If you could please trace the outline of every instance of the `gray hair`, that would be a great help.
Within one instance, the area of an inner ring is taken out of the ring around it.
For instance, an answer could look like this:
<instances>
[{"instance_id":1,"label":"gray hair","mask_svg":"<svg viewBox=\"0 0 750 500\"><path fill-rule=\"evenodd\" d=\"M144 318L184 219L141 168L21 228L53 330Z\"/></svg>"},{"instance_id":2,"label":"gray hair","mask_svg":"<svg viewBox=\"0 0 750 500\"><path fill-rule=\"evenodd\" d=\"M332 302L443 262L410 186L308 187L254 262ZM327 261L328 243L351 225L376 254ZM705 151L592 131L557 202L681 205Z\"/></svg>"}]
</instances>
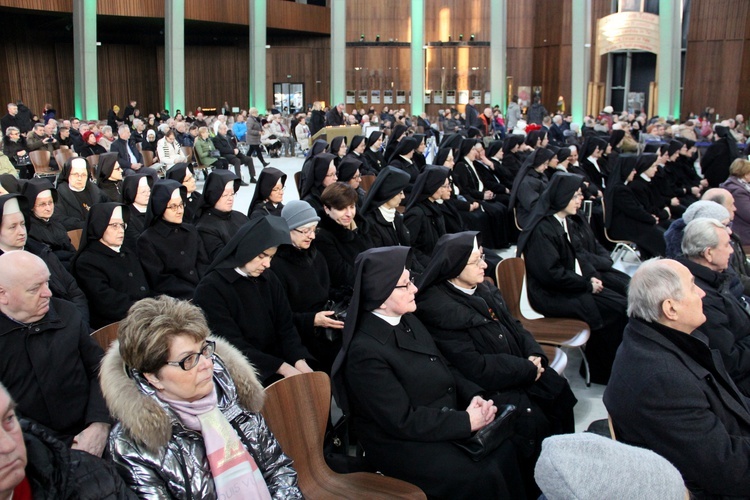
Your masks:
<instances>
[{"instance_id":1,"label":"gray hair","mask_svg":"<svg viewBox=\"0 0 750 500\"><path fill-rule=\"evenodd\" d=\"M162 134L166 134L166 132L170 130L170 126L168 124L164 123L161 123L157 128Z\"/></svg>"},{"instance_id":2,"label":"gray hair","mask_svg":"<svg viewBox=\"0 0 750 500\"><path fill-rule=\"evenodd\" d=\"M126 124L123 124L118 127L118 134L126 130L130 131L130 126Z\"/></svg>"},{"instance_id":3,"label":"gray hair","mask_svg":"<svg viewBox=\"0 0 750 500\"><path fill-rule=\"evenodd\" d=\"M138 118L135 118L132 123L133 128L135 128L140 125L144 123L143 122L141 119Z\"/></svg>"},{"instance_id":4,"label":"gray hair","mask_svg":"<svg viewBox=\"0 0 750 500\"><path fill-rule=\"evenodd\" d=\"M20 129L14 126L10 126L5 130L6 135L10 135L11 132L18 132L20 135Z\"/></svg>"},{"instance_id":5,"label":"gray hair","mask_svg":"<svg viewBox=\"0 0 750 500\"><path fill-rule=\"evenodd\" d=\"M681 300L684 294L679 274L668 264L669 260L658 258L653 258L644 262L634 274L629 284L627 313L629 317L651 322L656 322L661 318L663 302L668 299Z\"/></svg>"},{"instance_id":6,"label":"gray hair","mask_svg":"<svg viewBox=\"0 0 750 500\"><path fill-rule=\"evenodd\" d=\"M702 257L704 253L707 249L717 247L719 243L719 238L715 228L726 229L724 225L718 220L709 218L697 218L690 222L686 227L684 231L681 247L683 254L690 259Z\"/></svg>"},{"instance_id":7,"label":"gray hair","mask_svg":"<svg viewBox=\"0 0 750 500\"><path fill-rule=\"evenodd\" d=\"M107 132L112 133L112 127L108 125L102 127L102 132L103 134Z\"/></svg>"}]
</instances>

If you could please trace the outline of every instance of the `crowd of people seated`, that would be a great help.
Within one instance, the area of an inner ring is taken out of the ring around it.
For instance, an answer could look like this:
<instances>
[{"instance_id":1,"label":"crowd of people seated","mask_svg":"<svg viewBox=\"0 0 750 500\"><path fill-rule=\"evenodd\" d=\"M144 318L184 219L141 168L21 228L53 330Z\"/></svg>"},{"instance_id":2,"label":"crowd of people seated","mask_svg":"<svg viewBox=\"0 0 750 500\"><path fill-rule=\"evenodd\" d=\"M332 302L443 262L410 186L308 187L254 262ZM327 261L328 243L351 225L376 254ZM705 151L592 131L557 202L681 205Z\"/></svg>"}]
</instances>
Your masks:
<instances>
[{"instance_id":1,"label":"crowd of people seated","mask_svg":"<svg viewBox=\"0 0 750 500\"><path fill-rule=\"evenodd\" d=\"M78 449L88 453L86 466L109 478L100 484L108 497L203 498L242 492L242 498L301 498L295 470L260 414L263 388L283 378L321 370L331 375L335 407L346 415L347 437L364 453L365 468L414 483L431 498L538 498L543 482L533 476L547 437L574 432L575 396L529 331L511 313L494 280L499 250L511 247L525 260L528 301L541 315L584 320L591 330L581 374L607 387L604 398L620 440L656 451L676 466L693 495L749 496L750 432L750 305L750 268L742 245L750 236L750 163L739 145L747 131L741 117L712 125L704 117L673 125L641 115L614 115L609 107L576 130L567 117L532 105L525 121L514 98L505 120L498 109L443 110L437 118L409 117L401 110L347 110L343 104L286 117L273 112L263 119L254 107L233 116L161 112L141 117L136 101L110 111L106 123L48 119L29 123L17 117L21 106L10 103L3 121L3 151L13 170L0 176L0 339L6 350L0 364L0 408L12 424L4 431L62 447L61 461L79 460ZM32 150L72 149L53 177L38 177L23 159ZM267 165L265 157L294 156L299 144L299 199L288 198L287 171ZM644 262L631 279L609 255L621 239L634 247ZM32 473L0 469L0 492L43 488ZM310 142L311 132L346 123L363 124L364 134ZM104 352L89 333L119 321L118 341ZM480 459L463 449L481 430L503 436L485 447ZM235 205L238 191L255 184L250 206ZM708 432L715 439L702 455L700 441ZM67 231L82 231L74 246ZM710 139L701 154L697 137ZM16 411L30 423L13 423ZM264 166L256 177L255 158Z\"/></svg>"}]
</instances>

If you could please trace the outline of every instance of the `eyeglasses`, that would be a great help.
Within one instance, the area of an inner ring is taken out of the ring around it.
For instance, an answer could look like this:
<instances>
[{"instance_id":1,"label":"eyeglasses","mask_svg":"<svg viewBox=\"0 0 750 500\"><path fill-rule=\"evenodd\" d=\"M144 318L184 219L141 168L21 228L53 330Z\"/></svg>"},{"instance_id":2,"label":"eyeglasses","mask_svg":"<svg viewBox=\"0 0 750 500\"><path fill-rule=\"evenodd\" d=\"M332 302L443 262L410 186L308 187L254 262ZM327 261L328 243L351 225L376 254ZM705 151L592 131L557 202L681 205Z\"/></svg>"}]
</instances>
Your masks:
<instances>
[{"instance_id":1,"label":"eyeglasses","mask_svg":"<svg viewBox=\"0 0 750 500\"><path fill-rule=\"evenodd\" d=\"M185 208L185 204L183 203L179 203L181 204L172 204L167 206L166 208L169 210L175 211L184 210Z\"/></svg>"},{"instance_id":2,"label":"eyeglasses","mask_svg":"<svg viewBox=\"0 0 750 500\"><path fill-rule=\"evenodd\" d=\"M328 174L324 177L329 178L337 177L337 175L335 172L331 174Z\"/></svg>"},{"instance_id":3,"label":"eyeglasses","mask_svg":"<svg viewBox=\"0 0 750 500\"><path fill-rule=\"evenodd\" d=\"M284 186L280 186L282 187L275 187L270 191L276 193L280 193L284 191Z\"/></svg>"},{"instance_id":4,"label":"eyeglasses","mask_svg":"<svg viewBox=\"0 0 750 500\"><path fill-rule=\"evenodd\" d=\"M408 289L409 286L412 286L416 288L415 282L415 278L414 277L410 277L408 282L406 283L408 284L402 285L394 286L394 289Z\"/></svg>"},{"instance_id":5,"label":"eyeglasses","mask_svg":"<svg viewBox=\"0 0 750 500\"><path fill-rule=\"evenodd\" d=\"M69 177L76 178L86 178L88 174L84 173L71 173L70 172Z\"/></svg>"},{"instance_id":6,"label":"eyeglasses","mask_svg":"<svg viewBox=\"0 0 750 500\"><path fill-rule=\"evenodd\" d=\"M189 354L180 361L167 361L165 365L177 366L186 372L198 365L201 355L212 361L214 356L215 348L215 341L206 341L200 352Z\"/></svg>"},{"instance_id":7,"label":"eyeglasses","mask_svg":"<svg viewBox=\"0 0 750 500\"><path fill-rule=\"evenodd\" d=\"M480 263L486 262L486 258L485 254L481 254L477 260L476 261L467 263L467 265L474 265L479 266L482 264Z\"/></svg>"},{"instance_id":8,"label":"eyeglasses","mask_svg":"<svg viewBox=\"0 0 750 500\"><path fill-rule=\"evenodd\" d=\"M35 204L35 208L42 208L53 207L54 205L54 201L50 201L46 202L40 202Z\"/></svg>"},{"instance_id":9,"label":"eyeglasses","mask_svg":"<svg viewBox=\"0 0 750 500\"><path fill-rule=\"evenodd\" d=\"M112 223L108 224L108 227L112 228L116 230L126 230L128 226L127 223Z\"/></svg>"},{"instance_id":10,"label":"eyeglasses","mask_svg":"<svg viewBox=\"0 0 750 500\"><path fill-rule=\"evenodd\" d=\"M296 228L292 230L304 236L309 236L314 233L314 234L318 234L319 233L319 229L316 225L316 227L312 227L304 229L304 230Z\"/></svg>"},{"instance_id":11,"label":"eyeglasses","mask_svg":"<svg viewBox=\"0 0 750 500\"><path fill-rule=\"evenodd\" d=\"M362 176L360 175L356 175L358 176L354 176L353 175L352 180L358 181L362 179Z\"/></svg>"},{"instance_id":12,"label":"eyeglasses","mask_svg":"<svg viewBox=\"0 0 750 500\"><path fill-rule=\"evenodd\" d=\"M229 193L223 193L220 197L220 199L233 198L236 196L236 193L233 191Z\"/></svg>"}]
</instances>

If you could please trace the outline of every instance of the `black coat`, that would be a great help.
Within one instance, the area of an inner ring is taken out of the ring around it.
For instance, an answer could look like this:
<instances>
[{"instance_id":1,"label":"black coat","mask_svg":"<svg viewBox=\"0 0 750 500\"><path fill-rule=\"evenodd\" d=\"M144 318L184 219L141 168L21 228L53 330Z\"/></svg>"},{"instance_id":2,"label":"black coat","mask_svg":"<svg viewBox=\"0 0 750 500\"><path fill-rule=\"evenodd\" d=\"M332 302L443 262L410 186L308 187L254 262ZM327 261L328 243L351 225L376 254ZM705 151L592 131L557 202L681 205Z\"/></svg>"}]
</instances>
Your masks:
<instances>
[{"instance_id":1,"label":"black coat","mask_svg":"<svg viewBox=\"0 0 750 500\"><path fill-rule=\"evenodd\" d=\"M112 464L107 461L80 450L72 450L64 443L53 436L44 427L29 420L21 419L27 462L25 471L34 499L45 500L54 500L64 498L78 498L110 500L137 499L135 493L125 484Z\"/></svg>"},{"instance_id":2,"label":"black coat","mask_svg":"<svg viewBox=\"0 0 750 500\"><path fill-rule=\"evenodd\" d=\"M122 202L122 195L121 193L122 185L121 181L114 182L108 180L104 180L98 182L97 186L104 195L107 196L109 202L110 201L120 203Z\"/></svg>"},{"instance_id":3,"label":"black coat","mask_svg":"<svg viewBox=\"0 0 750 500\"><path fill-rule=\"evenodd\" d=\"M405 172L410 175L409 186L403 189L405 193L411 192L411 188L414 184L417 178L420 173L420 170L414 161L410 162L400 156L397 156L390 161L389 165L404 171Z\"/></svg>"},{"instance_id":4,"label":"black coat","mask_svg":"<svg viewBox=\"0 0 750 500\"><path fill-rule=\"evenodd\" d=\"M284 205L280 203L274 206L273 202L267 201L265 202L261 202L256 205L250 214L250 219L254 219L260 217L269 216L267 215L281 216L281 212Z\"/></svg>"},{"instance_id":5,"label":"black coat","mask_svg":"<svg viewBox=\"0 0 750 500\"><path fill-rule=\"evenodd\" d=\"M536 203L547 185L548 180L545 174L531 169L525 177L521 180L516 198L516 216L519 224L522 228L530 222L531 214Z\"/></svg>"},{"instance_id":6,"label":"black coat","mask_svg":"<svg viewBox=\"0 0 750 500\"><path fill-rule=\"evenodd\" d=\"M63 225L60 219L54 215L47 221L37 218L32 214L29 219L28 237L45 244L55 255L66 268L68 268L71 260L77 251L73 246L67 233L67 229Z\"/></svg>"},{"instance_id":7,"label":"black coat","mask_svg":"<svg viewBox=\"0 0 750 500\"><path fill-rule=\"evenodd\" d=\"M203 275L210 262L204 248L200 236L194 226L187 224L175 225L160 219L142 233L137 242L137 253L140 260L150 288L155 295L164 294L177 298L188 300L192 298L195 288Z\"/></svg>"},{"instance_id":8,"label":"black coat","mask_svg":"<svg viewBox=\"0 0 750 500\"><path fill-rule=\"evenodd\" d=\"M356 429L368 461L385 475L399 478L417 485L431 498L512 498L503 479L504 460L507 449L502 447L479 462L474 462L450 441L468 438L471 433L469 417L464 410L472 397L481 391L480 387L466 380L450 368L424 326L413 315L402 316L401 324L394 327L370 313L363 313L348 350L345 367L345 378Z\"/></svg>"},{"instance_id":9,"label":"black coat","mask_svg":"<svg viewBox=\"0 0 750 500\"><path fill-rule=\"evenodd\" d=\"M3 355L0 359L0 379L18 405L18 409L21 414L53 430L59 438L71 444L72 438L90 424L96 422L110 423L110 417L99 386L98 372L103 351L90 335L88 326L74 305L59 299L51 298L49 311L41 320L29 325L18 323L0 313L0 345Z\"/></svg>"},{"instance_id":10,"label":"black coat","mask_svg":"<svg viewBox=\"0 0 750 500\"><path fill-rule=\"evenodd\" d=\"M635 242L642 251L646 251L645 257L665 255L666 249L663 230L657 224L650 211L642 203L629 185L618 185L614 187L613 202L613 207L606 206L606 210L612 210L612 221L607 233L613 238L626 240Z\"/></svg>"},{"instance_id":11,"label":"black coat","mask_svg":"<svg viewBox=\"0 0 750 500\"><path fill-rule=\"evenodd\" d=\"M221 250L245 223L249 221L248 217L244 214L238 211L234 210L230 212L222 212L212 208L203 209L202 215L195 221L195 226L199 233L203 242L203 246L211 263Z\"/></svg>"},{"instance_id":12,"label":"black coat","mask_svg":"<svg viewBox=\"0 0 750 500\"><path fill-rule=\"evenodd\" d=\"M431 255L438 240L442 235L446 234L446 228L443 214L438 204L425 200L415 204L405 213L404 222L410 234L413 248L427 256Z\"/></svg>"},{"instance_id":13,"label":"black coat","mask_svg":"<svg viewBox=\"0 0 750 500\"><path fill-rule=\"evenodd\" d=\"M603 401L613 420L618 440L654 451L674 464L681 473L688 487L699 498L713 496L750 498L750 414L747 403L726 372L718 352L709 350L705 336L698 332L689 335L671 330L665 333L657 330L666 328L631 318L624 336Z\"/></svg>"},{"instance_id":14,"label":"black coat","mask_svg":"<svg viewBox=\"0 0 750 500\"><path fill-rule=\"evenodd\" d=\"M393 223L386 221L379 209L376 208L368 213L365 217L368 224L368 234L373 248L392 246L411 246L411 236L409 230L404 222L404 217L400 212L396 212ZM412 271L421 272L430 259L417 248L413 248L414 253L412 263Z\"/></svg>"},{"instance_id":15,"label":"black coat","mask_svg":"<svg viewBox=\"0 0 750 500\"><path fill-rule=\"evenodd\" d=\"M605 162L603 158L599 158L598 163L599 168L601 171L596 168L593 163L586 158L581 158L579 162L581 167L586 173L588 179L595 189L603 191L606 184L606 176L603 174L606 173L605 166Z\"/></svg>"},{"instance_id":16,"label":"black coat","mask_svg":"<svg viewBox=\"0 0 750 500\"><path fill-rule=\"evenodd\" d=\"M185 206L185 210L183 218L183 222L191 224L195 222L195 218L199 208L202 204L203 197L201 193L196 190L192 193L188 194L187 202Z\"/></svg>"},{"instance_id":17,"label":"black coat","mask_svg":"<svg viewBox=\"0 0 750 500\"><path fill-rule=\"evenodd\" d=\"M587 220L580 213L573 216L567 216L568 231L577 256L590 264L596 270L596 275L603 283L606 288L610 288L626 297L630 278L627 274L613 268L613 263L610 252L605 249L597 239Z\"/></svg>"},{"instance_id":18,"label":"black coat","mask_svg":"<svg viewBox=\"0 0 750 500\"><path fill-rule=\"evenodd\" d=\"M285 362L293 366L298 360L311 358L310 354L303 346L293 321L291 311L283 287L274 273L266 272L256 278L245 278L233 269L215 269L205 276L195 291L194 302L204 310L210 329L230 342L244 354L256 369L261 380L266 381L275 374L279 367Z\"/></svg>"},{"instance_id":19,"label":"black coat","mask_svg":"<svg viewBox=\"0 0 750 500\"><path fill-rule=\"evenodd\" d=\"M710 145L702 157L700 163L703 175L708 181L710 187L717 187L729 177L729 167L734 159L727 144L727 139L723 138L718 140Z\"/></svg>"},{"instance_id":20,"label":"black coat","mask_svg":"<svg viewBox=\"0 0 750 500\"><path fill-rule=\"evenodd\" d=\"M717 272L683 257L678 257L676 260L686 266L694 276L696 285L706 293L702 300L706 321L699 329L708 339L710 348L720 352L727 371L741 391L750 396L750 314L745 308L744 303L731 293L730 286L733 275L728 272Z\"/></svg>"},{"instance_id":21,"label":"black coat","mask_svg":"<svg viewBox=\"0 0 750 500\"><path fill-rule=\"evenodd\" d=\"M311 136L315 135L318 131L325 127L325 123L326 115L322 110L311 110L311 116L309 126Z\"/></svg>"},{"instance_id":22,"label":"black coat","mask_svg":"<svg viewBox=\"0 0 750 500\"><path fill-rule=\"evenodd\" d=\"M362 155L362 159L367 168L360 174L371 174L376 175L387 165L383 153L380 151L373 151L371 148L367 147Z\"/></svg>"},{"instance_id":23,"label":"black coat","mask_svg":"<svg viewBox=\"0 0 750 500\"><path fill-rule=\"evenodd\" d=\"M123 139L119 138L113 142L110 147L110 152L114 152L118 153L118 164L125 170L130 169L132 164L130 156L128 152L128 147L136 159L136 163L140 163L143 164L143 158L141 153L136 146L134 141L126 141Z\"/></svg>"},{"instance_id":24,"label":"black coat","mask_svg":"<svg viewBox=\"0 0 750 500\"><path fill-rule=\"evenodd\" d=\"M366 224L359 216L355 219L358 226L356 230L352 231L340 225L326 215L318 222L319 233L316 238L316 246L327 262L329 272L332 297L337 301L351 296L355 278L355 271L354 262L359 253L372 247L366 229Z\"/></svg>"},{"instance_id":25,"label":"black coat","mask_svg":"<svg viewBox=\"0 0 750 500\"><path fill-rule=\"evenodd\" d=\"M60 216L66 218L66 226L69 230L75 228L70 226L74 225L82 229L88 213L88 208L84 207L70 188L68 182L57 185L58 199L55 206L55 214ZM98 203L102 203L111 201L108 196L101 191L95 184L88 182L85 189L89 192L89 197L93 204Z\"/></svg>"},{"instance_id":26,"label":"black coat","mask_svg":"<svg viewBox=\"0 0 750 500\"><path fill-rule=\"evenodd\" d=\"M142 213L131 204L128 208L130 215L127 228L125 234L125 239L122 245L133 252L137 252L137 240L145 229L146 212Z\"/></svg>"},{"instance_id":27,"label":"black coat","mask_svg":"<svg viewBox=\"0 0 750 500\"><path fill-rule=\"evenodd\" d=\"M88 244L77 258L73 273L79 285L86 295L91 307L91 327L97 329L125 318L130 307L136 301L149 296L149 290L147 280L134 250L123 247L119 253L111 249L98 241L93 241Z\"/></svg>"}]
</instances>

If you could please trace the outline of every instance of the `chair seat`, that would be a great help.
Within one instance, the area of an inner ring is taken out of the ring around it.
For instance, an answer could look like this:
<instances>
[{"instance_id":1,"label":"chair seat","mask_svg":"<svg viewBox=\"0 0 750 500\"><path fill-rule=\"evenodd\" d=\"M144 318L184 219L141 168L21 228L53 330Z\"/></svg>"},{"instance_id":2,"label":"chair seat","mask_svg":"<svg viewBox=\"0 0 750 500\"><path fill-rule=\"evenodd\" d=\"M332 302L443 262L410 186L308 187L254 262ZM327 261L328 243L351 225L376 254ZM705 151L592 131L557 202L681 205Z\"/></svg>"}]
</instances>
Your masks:
<instances>
[{"instance_id":1,"label":"chair seat","mask_svg":"<svg viewBox=\"0 0 750 500\"><path fill-rule=\"evenodd\" d=\"M568 358L566 353L561 349L552 345L542 343L540 344L550 364L547 366L562 376L567 365Z\"/></svg>"},{"instance_id":2,"label":"chair seat","mask_svg":"<svg viewBox=\"0 0 750 500\"><path fill-rule=\"evenodd\" d=\"M569 347L578 347L586 344L590 336L590 330L588 324L580 320L565 318L547 318L531 319L521 318L521 322L526 329L530 331L537 340L541 340L548 341L560 346Z\"/></svg>"}]
</instances>

